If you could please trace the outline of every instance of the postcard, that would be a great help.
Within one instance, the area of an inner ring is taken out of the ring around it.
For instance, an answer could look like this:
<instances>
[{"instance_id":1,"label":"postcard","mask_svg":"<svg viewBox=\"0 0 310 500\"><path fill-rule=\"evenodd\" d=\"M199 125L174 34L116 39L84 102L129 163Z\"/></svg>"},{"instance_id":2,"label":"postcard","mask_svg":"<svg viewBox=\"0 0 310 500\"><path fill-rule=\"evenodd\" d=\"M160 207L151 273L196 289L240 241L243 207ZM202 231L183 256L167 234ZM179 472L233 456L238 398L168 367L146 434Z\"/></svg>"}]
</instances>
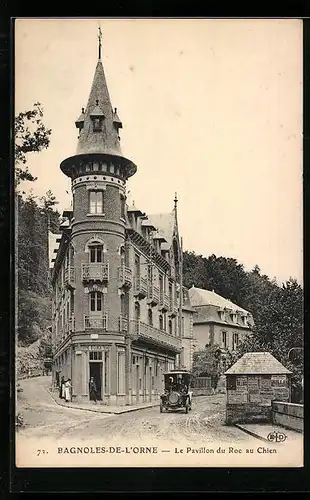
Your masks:
<instances>
[{"instance_id":1,"label":"postcard","mask_svg":"<svg viewBox=\"0 0 310 500\"><path fill-rule=\"evenodd\" d=\"M303 467L303 419L302 130L302 21L298 19L165 19L19 18L15 20L15 82L16 342L15 447L17 468L106 467Z\"/></svg>"}]
</instances>

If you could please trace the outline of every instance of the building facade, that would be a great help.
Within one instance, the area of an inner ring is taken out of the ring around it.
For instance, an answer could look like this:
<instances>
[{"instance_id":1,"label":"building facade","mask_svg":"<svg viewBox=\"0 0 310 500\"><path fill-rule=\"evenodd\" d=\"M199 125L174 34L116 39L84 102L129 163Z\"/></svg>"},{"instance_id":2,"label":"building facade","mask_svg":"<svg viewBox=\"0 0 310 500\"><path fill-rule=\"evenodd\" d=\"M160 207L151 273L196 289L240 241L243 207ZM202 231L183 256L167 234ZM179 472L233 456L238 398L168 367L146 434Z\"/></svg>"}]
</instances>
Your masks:
<instances>
[{"instance_id":1,"label":"building facade","mask_svg":"<svg viewBox=\"0 0 310 500\"><path fill-rule=\"evenodd\" d=\"M111 104L99 49L99 57L87 105L75 123L79 134L76 154L64 160L59 167L71 180L73 206L64 212L60 236L54 239L57 243L52 272L53 298L53 379L56 386L61 376L72 379L72 398L78 400L89 400L89 379L94 376L99 398L104 404L117 405L133 404L157 399L162 390L163 372L184 365L189 359L185 351L189 348L193 327L192 317L193 311L188 305L182 281L182 249L178 229L177 198L170 214L147 215L134 205L127 206L126 187L127 181L137 170L136 164L122 155L119 134L122 124L115 108Z\"/></svg>"},{"instance_id":2,"label":"building facade","mask_svg":"<svg viewBox=\"0 0 310 500\"><path fill-rule=\"evenodd\" d=\"M224 356L223 362L225 360L225 352L229 351L232 352L236 350L239 343L243 341L245 337L251 334L254 323L252 314L244 309L212 291L198 288L192 286L188 291L189 300L191 305L195 312L193 318L193 335L195 339L195 350L202 350L206 345L218 345L221 349Z\"/></svg>"}]
</instances>

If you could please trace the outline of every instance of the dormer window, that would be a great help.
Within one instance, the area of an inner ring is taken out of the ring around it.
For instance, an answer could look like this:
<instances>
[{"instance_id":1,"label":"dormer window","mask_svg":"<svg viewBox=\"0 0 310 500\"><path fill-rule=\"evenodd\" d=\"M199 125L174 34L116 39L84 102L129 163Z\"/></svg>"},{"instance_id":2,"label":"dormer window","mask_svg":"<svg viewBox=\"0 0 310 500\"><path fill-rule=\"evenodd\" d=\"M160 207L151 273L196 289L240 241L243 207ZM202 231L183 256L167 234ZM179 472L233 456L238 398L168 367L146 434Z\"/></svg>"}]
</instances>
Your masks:
<instances>
[{"instance_id":1,"label":"dormer window","mask_svg":"<svg viewBox=\"0 0 310 500\"><path fill-rule=\"evenodd\" d=\"M83 107L82 110L81 114L77 120L76 120L75 124L79 131L79 135L84 126L84 123L85 111Z\"/></svg>"},{"instance_id":2,"label":"dormer window","mask_svg":"<svg viewBox=\"0 0 310 500\"><path fill-rule=\"evenodd\" d=\"M225 321L225 310L223 309L221 309L218 311L220 318L221 321Z\"/></svg>"},{"instance_id":3,"label":"dormer window","mask_svg":"<svg viewBox=\"0 0 310 500\"><path fill-rule=\"evenodd\" d=\"M232 318L233 323L237 323L237 315L235 312L231 314Z\"/></svg>"},{"instance_id":4,"label":"dormer window","mask_svg":"<svg viewBox=\"0 0 310 500\"><path fill-rule=\"evenodd\" d=\"M90 114L90 118L92 119L93 125L93 131L96 132L100 132L102 131L103 121L105 117L102 111L99 106L99 102L100 101L96 100L96 105L95 107Z\"/></svg>"},{"instance_id":5,"label":"dormer window","mask_svg":"<svg viewBox=\"0 0 310 500\"><path fill-rule=\"evenodd\" d=\"M243 322L244 326L248 326L248 319L247 315L244 315L243 318Z\"/></svg>"}]
</instances>

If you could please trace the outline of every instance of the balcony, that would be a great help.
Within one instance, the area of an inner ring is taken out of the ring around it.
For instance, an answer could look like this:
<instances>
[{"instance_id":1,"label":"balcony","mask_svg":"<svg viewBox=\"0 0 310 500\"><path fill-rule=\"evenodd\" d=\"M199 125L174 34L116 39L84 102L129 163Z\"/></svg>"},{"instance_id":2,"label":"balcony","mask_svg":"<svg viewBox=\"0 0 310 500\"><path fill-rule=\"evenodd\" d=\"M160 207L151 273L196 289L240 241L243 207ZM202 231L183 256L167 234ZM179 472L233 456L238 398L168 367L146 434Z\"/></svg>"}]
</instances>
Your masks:
<instances>
[{"instance_id":1,"label":"balcony","mask_svg":"<svg viewBox=\"0 0 310 500\"><path fill-rule=\"evenodd\" d=\"M75 288L75 271L74 266L70 266L66 268L65 267L64 280L65 286L68 288Z\"/></svg>"},{"instance_id":2,"label":"balcony","mask_svg":"<svg viewBox=\"0 0 310 500\"><path fill-rule=\"evenodd\" d=\"M169 295L165 294L160 294L159 307L161 310L168 311L169 309Z\"/></svg>"},{"instance_id":3,"label":"balcony","mask_svg":"<svg viewBox=\"0 0 310 500\"><path fill-rule=\"evenodd\" d=\"M81 271L82 277L82 281L85 282L96 281L103 282L107 282L109 279L109 264L96 263L92 263L84 264L83 262Z\"/></svg>"},{"instance_id":4,"label":"balcony","mask_svg":"<svg viewBox=\"0 0 310 500\"><path fill-rule=\"evenodd\" d=\"M169 314L173 317L177 315L178 310L177 303L176 299L174 299L170 297L169 300L169 308L168 310Z\"/></svg>"},{"instance_id":5,"label":"balcony","mask_svg":"<svg viewBox=\"0 0 310 500\"><path fill-rule=\"evenodd\" d=\"M147 279L142 277L136 276L134 278L134 295L137 296L142 299L146 297L148 292L147 281Z\"/></svg>"},{"instance_id":6,"label":"balcony","mask_svg":"<svg viewBox=\"0 0 310 500\"><path fill-rule=\"evenodd\" d=\"M157 305L159 302L159 287L155 286L156 285L149 284L148 291L148 295L147 300L150 305Z\"/></svg>"},{"instance_id":7,"label":"balcony","mask_svg":"<svg viewBox=\"0 0 310 500\"><path fill-rule=\"evenodd\" d=\"M124 287L128 288L132 286L132 270L126 266L122 266L118 268L118 278L119 288Z\"/></svg>"},{"instance_id":8,"label":"balcony","mask_svg":"<svg viewBox=\"0 0 310 500\"><path fill-rule=\"evenodd\" d=\"M85 330L92 329L98 330L102 330L106 331L108 327L108 317L106 313L102 315L98 315L84 316L84 322Z\"/></svg>"},{"instance_id":9,"label":"balcony","mask_svg":"<svg viewBox=\"0 0 310 500\"><path fill-rule=\"evenodd\" d=\"M121 315L119 318L119 331L122 332L128 332L128 318L125 316Z\"/></svg>"},{"instance_id":10,"label":"balcony","mask_svg":"<svg viewBox=\"0 0 310 500\"><path fill-rule=\"evenodd\" d=\"M148 325L144 323L139 320L130 320L130 333L133 339L138 340L140 339L148 342L153 345L160 346L177 353L181 352L182 346L181 339L167 333L152 326Z\"/></svg>"},{"instance_id":11,"label":"balcony","mask_svg":"<svg viewBox=\"0 0 310 500\"><path fill-rule=\"evenodd\" d=\"M66 334L68 334L74 331L75 323L74 317L72 314L71 318L70 316L67 322L66 322L64 330L65 330Z\"/></svg>"}]
</instances>

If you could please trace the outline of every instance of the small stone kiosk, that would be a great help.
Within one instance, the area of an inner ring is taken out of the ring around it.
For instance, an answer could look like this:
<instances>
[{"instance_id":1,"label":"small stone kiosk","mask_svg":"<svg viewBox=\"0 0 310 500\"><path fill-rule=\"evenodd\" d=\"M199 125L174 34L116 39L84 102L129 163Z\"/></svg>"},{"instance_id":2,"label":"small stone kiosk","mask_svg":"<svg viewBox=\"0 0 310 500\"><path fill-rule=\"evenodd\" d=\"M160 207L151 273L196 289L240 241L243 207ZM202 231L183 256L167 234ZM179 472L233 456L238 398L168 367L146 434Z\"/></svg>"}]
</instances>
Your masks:
<instances>
[{"instance_id":1,"label":"small stone kiosk","mask_svg":"<svg viewBox=\"0 0 310 500\"><path fill-rule=\"evenodd\" d=\"M290 387L291 383L290 379L291 372L286 368L273 356L268 352L250 352L245 354L232 366L225 372L227 392L226 413L226 424L230 425L239 422L272 421L272 401L290 401Z\"/></svg>"}]
</instances>

